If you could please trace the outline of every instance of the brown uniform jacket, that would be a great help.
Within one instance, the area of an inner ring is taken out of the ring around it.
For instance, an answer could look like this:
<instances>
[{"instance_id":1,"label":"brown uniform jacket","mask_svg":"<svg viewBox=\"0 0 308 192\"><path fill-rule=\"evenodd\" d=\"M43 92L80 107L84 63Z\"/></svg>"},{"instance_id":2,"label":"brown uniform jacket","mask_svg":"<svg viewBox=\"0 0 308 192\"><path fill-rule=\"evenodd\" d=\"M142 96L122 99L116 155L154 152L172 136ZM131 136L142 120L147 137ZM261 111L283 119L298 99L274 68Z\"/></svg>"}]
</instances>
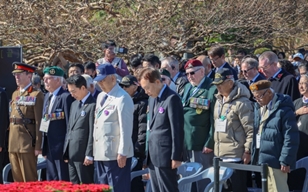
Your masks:
<instances>
[{"instance_id":1,"label":"brown uniform jacket","mask_svg":"<svg viewBox=\"0 0 308 192\"><path fill-rule=\"evenodd\" d=\"M31 85L26 91L21 94L18 88L12 95L12 100L10 104L11 113L10 114L10 118L21 118L16 108L16 102L19 96L28 97L32 97L27 105L21 104L18 105L23 114L25 118L30 119L34 119L36 124L25 124L30 131L33 137L36 139L35 150L41 150L42 135L39 130L42 117L43 101L44 97L43 93L37 90L36 91ZM31 137L27 132L23 124L18 124L10 123L10 128L9 126L10 131L9 135L8 150L9 152L22 153L29 153L34 151L34 148L32 146L32 141ZM36 97L35 102L33 102L33 97ZM26 100L28 99L23 99Z\"/></svg>"}]
</instances>

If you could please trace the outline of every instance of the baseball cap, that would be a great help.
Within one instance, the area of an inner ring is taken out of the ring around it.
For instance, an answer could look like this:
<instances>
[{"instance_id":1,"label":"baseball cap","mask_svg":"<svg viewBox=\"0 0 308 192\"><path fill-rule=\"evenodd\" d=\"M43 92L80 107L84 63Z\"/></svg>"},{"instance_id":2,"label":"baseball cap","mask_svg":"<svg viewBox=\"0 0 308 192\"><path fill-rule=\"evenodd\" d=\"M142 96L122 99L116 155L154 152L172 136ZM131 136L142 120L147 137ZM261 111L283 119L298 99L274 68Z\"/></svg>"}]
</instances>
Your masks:
<instances>
[{"instance_id":1,"label":"baseball cap","mask_svg":"<svg viewBox=\"0 0 308 192\"><path fill-rule=\"evenodd\" d=\"M109 64L101 64L103 65L99 65L96 70L97 74L97 75L94 79L94 81L98 81L97 82L101 81L105 79L107 75L115 74L116 72L115 67L114 69L113 65Z\"/></svg>"},{"instance_id":2,"label":"baseball cap","mask_svg":"<svg viewBox=\"0 0 308 192\"><path fill-rule=\"evenodd\" d=\"M124 76L120 82L118 83L123 86L127 86L127 87L133 84L138 85L139 85L138 82L137 78L135 76L131 75L128 75Z\"/></svg>"},{"instance_id":3,"label":"baseball cap","mask_svg":"<svg viewBox=\"0 0 308 192\"><path fill-rule=\"evenodd\" d=\"M225 80L234 78L234 76L232 70L228 68L222 68L218 70L215 74L215 78L213 82L212 83L212 84L217 85L223 83Z\"/></svg>"},{"instance_id":4,"label":"baseball cap","mask_svg":"<svg viewBox=\"0 0 308 192\"><path fill-rule=\"evenodd\" d=\"M300 58L302 61L304 58L304 56L300 53L296 53L293 57L293 59L298 58Z\"/></svg>"}]
</instances>

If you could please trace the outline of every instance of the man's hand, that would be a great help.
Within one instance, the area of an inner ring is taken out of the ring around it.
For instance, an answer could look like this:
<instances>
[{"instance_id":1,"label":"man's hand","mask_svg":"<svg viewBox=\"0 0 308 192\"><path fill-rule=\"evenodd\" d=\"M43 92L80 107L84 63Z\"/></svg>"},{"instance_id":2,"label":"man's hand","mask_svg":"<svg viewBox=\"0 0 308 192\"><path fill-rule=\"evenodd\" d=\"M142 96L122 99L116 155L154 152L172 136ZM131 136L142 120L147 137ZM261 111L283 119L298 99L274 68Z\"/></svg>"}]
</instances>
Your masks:
<instances>
[{"instance_id":1,"label":"man's hand","mask_svg":"<svg viewBox=\"0 0 308 192\"><path fill-rule=\"evenodd\" d=\"M297 110L296 111L296 115L299 115L308 114L308 107L306 106L304 106L302 107Z\"/></svg>"},{"instance_id":2,"label":"man's hand","mask_svg":"<svg viewBox=\"0 0 308 192\"><path fill-rule=\"evenodd\" d=\"M290 166L287 166L281 165L281 171L284 173L290 173Z\"/></svg>"},{"instance_id":3,"label":"man's hand","mask_svg":"<svg viewBox=\"0 0 308 192\"><path fill-rule=\"evenodd\" d=\"M250 162L251 158L251 154L245 152L242 157L243 162L244 164L248 164Z\"/></svg>"},{"instance_id":4,"label":"man's hand","mask_svg":"<svg viewBox=\"0 0 308 192\"><path fill-rule=\"evenodd\" d=\"M204 146L202 153L211 153L213 150L209 148L205 147Z\"/></svg>"},{"instance_id":5,"label":"man's hand","mask_svg":"<svg viewBox=\"0 0 308 192\"><path fill-rule=\"evenodd\" d=\"M65 158L64 162L67 163L70 161L66 159Z\"/></svg>"},{"instance_id":6,"label":"man's hand","mask_svg":"<svg viewBox=\"0 0 308 192\"><path fill-rule=\"evenodd\" d=\"M183 163L180 161L172 160L172 169L175 169L181 165Z\"/></svg>"},{"instance_id":7,"label":"man's hand","mask_svg":"<svg viewBox=\"0 0 308 192\"><path fill-rule=\"evenodd\" d=\"M35 156L39 156L37 155L42 154L42 151L40 150L35 150Z\"/></svg>"},{"instance_id":8,"label":"man's hand","mask_svg":"<svg viewBox=\"0 0 308 192\"><path fill-rule=\"evenodd\" d=\"M2 152L2 147L0 147L0 152Z\"/></svg>"},{"instance_id":9,"label":"man's hand","mask_svg":"<svg viewBox=\"0 0 308 192\"><path fill-rule=\"evenodd\" d=\"M118 154L117 159L118 165L121 169L122 168L126 165L126 158L127 160L126 156L121 156L123 155Z\"/></svg>"},{"instance_id":10,"label":"man's hand","mask_svg":"<svg viewBox=\"0 0 308 192\"><path fill-rule=\"evenodd\" d=\"M90 160L85 157L83 165L87 166L93 164L93 161Z\"/></svg>"}]
</instances>

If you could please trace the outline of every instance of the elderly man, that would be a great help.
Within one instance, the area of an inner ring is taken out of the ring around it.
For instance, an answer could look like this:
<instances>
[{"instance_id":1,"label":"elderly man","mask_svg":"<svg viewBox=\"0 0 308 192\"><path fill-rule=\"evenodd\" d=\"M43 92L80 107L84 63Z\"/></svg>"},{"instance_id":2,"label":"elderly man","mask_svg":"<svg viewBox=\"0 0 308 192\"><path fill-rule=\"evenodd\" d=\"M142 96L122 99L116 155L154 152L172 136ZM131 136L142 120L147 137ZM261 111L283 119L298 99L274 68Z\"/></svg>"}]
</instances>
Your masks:
<instances>
[{"instance_id":1,"label":"elderly man","mask_svg":"<svg viewBox=\"0 0 308 192\"><path fill-rule=\"evenodd\" d=\"M116 57L115 49L116 45L116 44L113 40L109 40L101 45L104 53L104 58L98 59L96 65L98 66L102 64L111 64L116 70L116 75L119 82L124 76L129 74L129 72L126 64L122 58Z\"/></svg>"},{"instance_id":2,"label":"elderly man","mask_svg":"<svg viewBox=\"0 0 308 192\"><path fill-rule=\"evenodd\" d=\"M178 94L171 90L168 86L163 84L161 81L159 72L153 68L145 68L139 72L139 81L141 86L150 97L149 100L149 128L150 132L148 140L147 165L149 166L151 179L152 189L153 192L178 192L177 173L177 168L181 165L183 158L183 141L184 137L183 124L183 110Z\"/></svg>"},{"instance_id":3,"label":"elderly man","mask_svg":"<svg viewBox=\"0 0 308 192\"><path fill-rule=\"evenodd\" d=\"M265 77L271 81L271 88L277 93L285 94L289 95L292 99L293 100L295 100L300 97L297 80L296 80L294 76L285 71L283 68L279 68L277 65L278 61L278 57L277 56L274 52L270 51L266 51L259 56L259 68L261 71L265 76Z\"/></svg>"},{"instance_id":4,"label":"elderly man","mask_svg":"<svg viewBox=\"0 0 308 192\"><path fill-rule=\"evenodd\" d=\"M261 74L260 74L258 70L258 66L259 64L257 60L253 58L247 58L243 60L241 64L241 71L243 75L248 82L249 85L260 80L262 80L266 78Z\"/></svg>"},{"instance_id":5,"label":"elderly man","mask_svg":"<svg viewBox=\"0 0 308 192\"><path fill-rule=\"evenodd\" d=\"M255 126L252 150L253 157L251 162L254 164L268 164L269 168L268 181L268 187L269 191L289 191L287 183L287 175L291 170L295 168L296 158L299 142L299 134L294 111L294 106L290 97L291 96L275 93L271 86L271 82L267 80L262 80L250 85L250 89L252 92L257 103L255 103L255 121L254 119Z\"/></svg>"},{"instance_id":6,"label":"elderly man","mask_svg":"<svg viewBox=\"0 0 308 192\"><path fill-rule=\"evenodd\" d=\"M308 78L307 74L303 74L305 75L301 75L299 83L299 90L301 95L304 95L301 97L294 101L295 111L297 122L298 127L300 135L300 142L298 151L297 156L297 160L308 156L308 147L307 149L308 143Z\"/></svg>"},{"instance_id":7,"label":"elderly man","mask_svg":"<svg viewBox=\"0 0 308 192\"><path fill-rule=\"evenodd\" d=\"M81 75L85 78L87 84L87 88L89 92L90 92L92 96L95 100L96 101L98 96L100 92L100 91L97 90L94 82L91 76L86 74Z\"/></svg>"},{"instance_id":8,"label":"elderly man","mask_svg":"<svg viewBox=\"0 0 308 192\"><path fill-rule=\"evenodd\" d=\"M191 59L184 66L189 83L184 87L184 91L182 97L182 104L184 108L184 140L186 149L188 153L188 156L191 162L197 162L202 164L204 169L212 166L213 162L214 152L213 154L214 144L213 134L214 132L214 121L213 117L214 107L216 99L213 95L217 92L215 86L211 86L212 80L205 76L205 70L202 64L199 60ZM206 186L206 182L202 181L197 183L197 191L203 192Z\"/></svg>"},{"instance_id":9,"label":"elderly man","mask_svg":"<svg viewBox=\"0 0 308 192\"><path fill-rule=\"evenodd\" d=\"M123 77L121 82L118 84L131 96L134 103L134 112L133 110L134 117L133 130L132 139L134 147L134 157L138 159L138 163L132 171L142 170L143 166L143 162L145 158L145 148L146 138L147 122L148 96L138 83L137 77L130 75L126 75L128 76ZM131 192L144 192L144 186L142 180L142 176L134 178L131 183Z\"/></svg>"},{"instance_id":10,"label":"elderly man","mask_svg":"<svg viewBox=\"0 0 308 192\"><path fill-rule=\"evenodd\" d=\"M103 91L98 95L95 113L94 130L94 135L93 152L98 178L100 184L107 184L113 187L114 192L130 192L130 169L132 157L134 154L134 150L132 141L133 119L134 104L129 94L122 89L117 83L116 70L111 64L105 64L99 66L97 69L97 76L94 80L96 81Z\"/></svg>"},{"instance_id":11,"label":"elderly man","mask_svg":"<svg viewBox=\"0 0 308 192\"><path fill-rule=\"evenodd\" d=\"M308 73L308 62L304 60L305 61L301 61L298 66L298 70L300 75L304 75L308 74L307 71Z\"/></svg>"},{"instance_id":12,"label":"elderly man","mask_svg":"<svg viewBox=\"0 0 308 192\"><path fill-rule=\"evenodd\" d=\"M184 74L179 71L179 62L176 58L172 57L168 57L163 60L162 59L161 65L161 69L165 69L168 71L169 71L171 77L176 86L176 92L180 94L180 96L183 92L184 87L185 85L188 81Z\"/></svg>"},{"instance_id":13,"label":"elderly man","mask_svg":"<svg viewBox=\"0 0 308 192\"><path fill-rule=\"evenodd\" d=\"M44 74L44 81L45 87L48 92L45 96L43 112L43 117L40 129L43 133L43 137L42 148L43 150L42 155L46 158L47 164L47 180L62 180L69 181L68 164L64 162L63 155L63 151L66 133L68 128L70 111L71 104L74 100L68 92L62 88L62 86L64 71L60 68L56 66L51 66L53 67L48 67L43 70Z\"/></svg>"},{"instance_id":14,"label":"elderly man","mask_svg":"<svg viewBox=\"0 0 308 192\"><path fill-rule=\"evenodd\" d=\"M222 68L226 68L231 69L232 72L235 80L237 80L237 72L233 69L232 68L225 60L225 52L224 48L218 45L213 45L208 52L209 57L211 61L215 68L215 72L220 69Z\"/></svg>"},{"instance_id":15,"label":"elderly man","mask_svg":"<svg viewBox=\"0 0 308 192\"><path fill-rule=\"evenodd\" d=\"M14 67L13 74L15 76L16 84L20 87L12 94L12 100L10 103L10 120L8 148L10 162L12 167L12 173L14 181L18 182L37 181L37 172L36 168L37 162L37 157L41 152L41 148L42 136L39 127L42 116L41 112L43 107L43 93L35 89L31 83L32 74L33 74L36 68L23 63L13 63ZM5 120L7 114L3 113L2 120L3 125L7 126ZM2 93L2 99L6 99ZM1 105L6 106L6 104L1 103Z\"/></svg>"},{"instance_id":16,"label":"elderly man","mask_svg":"<svg viewBox=\"0 0 308 192\"><path fill-rule=\"evenodd\" d=\"M211 61L208 56L202 55L201 55L196 58L196 59L202 62L203 65L205 70L205 75L213 81L215 77L215 72L212 68L212 64Z\"/></svg>"},{"instance_id":17,"label":"elderly man","mask_svg":"<svg viewBox=\"0 0 308 192\"><path fill-rule=\"evenodd\" d=\"M215 132L214 136L215 144L214 152L217 157L233 159L234 162L241 162L247 165L250 161L250 150L253 134L253 119L254 113L252 104L249 100L250 95L249 91L245 86L238 82L234 81L234 76L232 70L227 68L222 68L217 71L215 75L215 79L212 83L216 85L218 92L217 96L217 101L215 105L214 119L215 121ZM245 171L236 170L231 177L232 187L233 191L243 192L247 191L246 180L247 175Z\"/></svg>"}]
</instances>

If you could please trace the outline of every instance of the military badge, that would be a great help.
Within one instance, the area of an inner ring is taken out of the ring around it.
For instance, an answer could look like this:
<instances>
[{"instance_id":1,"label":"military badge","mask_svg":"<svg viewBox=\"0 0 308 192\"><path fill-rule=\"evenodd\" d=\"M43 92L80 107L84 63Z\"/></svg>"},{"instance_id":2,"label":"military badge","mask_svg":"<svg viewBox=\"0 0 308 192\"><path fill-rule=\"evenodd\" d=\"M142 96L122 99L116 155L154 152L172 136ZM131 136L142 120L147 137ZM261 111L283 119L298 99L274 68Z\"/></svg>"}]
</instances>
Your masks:
<instances>
[{"instance_id":1,"label":"military badge","mask_svg":"<svg viewBox=\"0 0 308 192\"><path fill-rule=\"evenodd\" d=\"M50 75L54 75L56 73L55 69L50 69L49 72Z\"/></svg>"},{"instance_id":2,"label":"military badge","mask_svg":"<svg viewBox=\"0 0 308 192\"><path fill-rule=\"evenodd\" d=\"M202 113L202 109L198 108L197 107L196 112L197 114L201 114Z\"/></svg>"},{"instance_id":3,"label":"military badge","mask_svg":"<svg viewBox=\"0 0 308 192\"><path fill-rule=\"evenodd\" d=\"M251 84L253 85L249 85L251 86L249 87L251 91L258 91L258 86L255 84Z\"/></svg>"}]
</instances>

